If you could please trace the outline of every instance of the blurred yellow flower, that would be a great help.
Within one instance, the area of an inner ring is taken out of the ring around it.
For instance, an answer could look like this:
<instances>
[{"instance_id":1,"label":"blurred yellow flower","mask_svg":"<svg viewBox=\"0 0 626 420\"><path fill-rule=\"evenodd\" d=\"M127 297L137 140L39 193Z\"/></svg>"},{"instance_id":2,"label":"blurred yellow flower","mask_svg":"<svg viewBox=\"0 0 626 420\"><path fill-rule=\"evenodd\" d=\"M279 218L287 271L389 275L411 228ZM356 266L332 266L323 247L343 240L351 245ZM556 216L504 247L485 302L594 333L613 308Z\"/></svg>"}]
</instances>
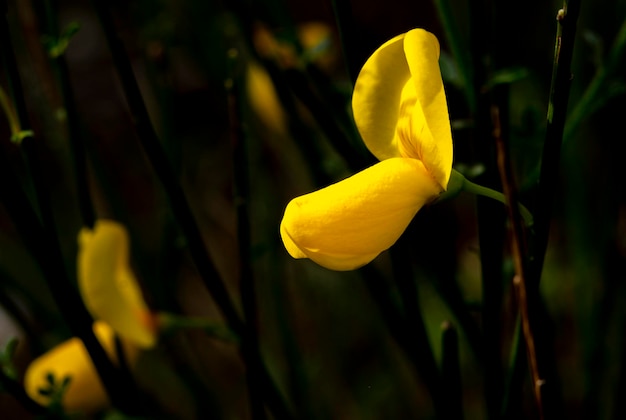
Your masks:
<instances>
[{"instance_id":1,"label":"blurred yellow flower","mask_svg":"<svg viewBox=\"0 0 626 420\"><path fill-rule=\"evenodd\" d=\"M107 323L118 334L142 348L152 347L156 344L158 325L157 318L147 307L136 279L129 264L129 240L127 231L121 224L108 220L98 220L93 230L83 228L79 235L78 272L78 281L80 293L87 308L94 317Z\"/></svg>"},{"instance_id":2,"label":"blurred yellow flower","mask_svg":"<svg viewBox=\"0 0 626 420\"><path fill-rule=\"evenodd\" d=\"M43 405L48 405L51 401L51 396L39 392L50 388L50 383L47 378L52 373L56 384L63 381L65 377L70 377L70 381L63 395L62 403L63 407L68 413L79 412L86 414L92 413L109 405L109 400L94 366L81 340L77 338L71 338L32 361L25 372L24 385L27 394L34 400ZM117 358L115 353L114 334L113 330L103 322L95 322L94 327L94 333L109 356L117 363ZM130 364L134 364L137 354L136 349L126 348L125 356Z\"/></svg>"},{"instance_id":3,"label":"blurred yellow flower","mask_svg":"<svg viewBox=\"0 0 626 420\"><path fill-rule=\"evenodd\" d=\"M334 46L333 32L328 24L313 21L298 24L296 28L296 35L302 51L298 52L293 42L282 40L263 25L258 25L254 28L253 39L254 46L258 54L265 59L273 60L280 68L293 68L301 66L307 62L312 62L324 70L328 71L334 66L337 56Z\"/></svg>"},{"instance_id":4,"label":"blurred yellow flower","mask_svg":"<svg viewBox=\"0 0 626 420\"><path fill-rule=\"evenodd\" d=\"M318 191L293 199L287 206L280 228L281 235L287 251L295 258L308 258L327 268L335 270L352 270L364 265L395 243L420 208L434 199L447 188L451 173L453 152L450 124L443 84L438 64L439 44L435 36L423 29L415 29L391 39L376 50L363 67L356 81L352 102L355 123L367 147L381 162L344 180Z\"/></svg>"}]
</instances>

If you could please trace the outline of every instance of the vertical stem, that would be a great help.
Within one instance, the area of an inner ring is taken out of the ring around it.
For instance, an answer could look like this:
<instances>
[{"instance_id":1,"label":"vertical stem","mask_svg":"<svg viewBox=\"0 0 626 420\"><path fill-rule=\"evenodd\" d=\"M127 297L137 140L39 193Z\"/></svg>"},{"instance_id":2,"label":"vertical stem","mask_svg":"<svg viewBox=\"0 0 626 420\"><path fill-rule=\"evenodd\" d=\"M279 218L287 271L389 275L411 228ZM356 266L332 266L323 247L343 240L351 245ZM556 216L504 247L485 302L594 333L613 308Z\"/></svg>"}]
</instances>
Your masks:
<instances>
[{"instance_id":1,"label":"vertical stem","mask_svg":"<svg viewBox=\"0 0 626 420\"><path fill-rule=\"evenodd\" d=\"M516 187L513 178L512 167L509 154L501 134L499 107L492 105L492 118L494 130L493 135L496 141L497 161L504 192L507 199L507 209L512 228L512 250L516 274L514 278L514 284L516 288L521 322L532 379L534 395L540 418L544 417L541 387L545 381L539 369L535 344L534 329L529 314L531 305L527 293L526 273L527 269L525 254L527 248L525 234L521 215L519 209L519 204Z\"/></svg>"},{"instance_id":2,"label":"vertical stem","mask_svg":"<svg viewBox=\"0 0 626 420\"><path fill-rule=\"evenodd\" d=\"M246 324L245 333L242 337L242 352L247 363L246 369L247 383L252 416L253 420L264 420L266 416L262 398L261 399L262 384L259 378L260 364L261 359L258 332L258 315L254 275L251 263L251 242L250 222L248 210L249 190L249 180L246 138L242 130L240 119L239 90L241 81L236 68L231 71L231 78L226 81L230 137L233 153L234 202L236 210L237 228L237 234L240 262L240 293ZM237 65L238 52L235 48L227 51L233 67Z\"/></svg>"},{"instance_id":3,"label":"vertical stem","mask_svg":"<svg viewBox=\"0 0 626 420\"><path fill-rule=\"evenodd\" d=\"M74 94L70 79L70 74L64 54L60 54L52 59L55 66L60 87L65 111L74 172L75 184L80 211L83 221L83 225L92 228L95 222L95 213L91 198L84 140L79 125L79 118L74 97ZM46 24L48 35L57 41L60 34L56 18L57 0L44 0L44 8L46 12Z\"/></svg>"},{"instance_id":4,"label":"vertical stem","mask_svg":"<svg viewBox=\"0 0 626 420\"><path fill-rule=\"evenodd\" d=\"M530 266L529 279L529 286L536 289L539 283L548 241L550 222L552 213L553 195L557 185L559 173L559 162L571 82L571 63L576 32L576 25L580 7L580 0L565 0L557 15L557 29L552 78L548 107L546 135L543 150L535 210L534 260Z\"/></svg>"},{"instance_id":5,"label":"vertical stem","mask_svg":"<svg viewBox=\"0 0 626 420\"><path fill-rule=\"evenodd\" d=\"M481 318L483 329L483 354L485 382L484 393L488 419L495 419L499 417L502 394L501 332L502 306L504 286L502 269L506 214L501 205L485 198L477 197L477 212L482 284L482 305ZM470 13L470 51L473 67L471 74L476 101L474 119L475 123L474 142L478 161L485 165L485 171L478 180L480 184L500 190L494 147L491 141L491 127L490 108L492 100L489 92L484 90L494 65L494 51L493 22L490 18L493 14L493 2L489 0L481 0L468 6Z\"/></svg>"}]
</instances>

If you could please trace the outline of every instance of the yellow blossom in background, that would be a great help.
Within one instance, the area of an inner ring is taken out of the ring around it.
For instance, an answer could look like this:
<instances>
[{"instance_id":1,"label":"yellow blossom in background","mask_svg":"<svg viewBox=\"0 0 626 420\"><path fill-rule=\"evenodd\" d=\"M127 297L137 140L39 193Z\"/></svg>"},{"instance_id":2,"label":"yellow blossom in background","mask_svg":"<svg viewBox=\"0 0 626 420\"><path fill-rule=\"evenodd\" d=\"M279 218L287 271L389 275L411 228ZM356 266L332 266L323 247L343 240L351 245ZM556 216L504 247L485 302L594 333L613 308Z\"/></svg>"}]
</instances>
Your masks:
<instances>
[{"instance_id":1,"label":"yellow blossom in background","mask_svg":"<svg viewBox=\"0 0 626 420\"><path fill-rule=\"evenodd\" d=\"M253 40L255 48L259 55L266 59L272 60L282 68L292 68L300 66L305 62L312 62L321 68L328 71L333 67L337 60L337 52L334 47L332 30L326 23L312 21L299 24L296 29L296 35L303 50L299 56L293 43L282 40L273 33L264 25L257 25L254 31Z\"/></svg>"},{"instance_id":2,"label":"yellow blossom in background","mask_svg":"<svg viewBox=\"0 0 626 420\"><path fill-rule=\"evenodd\" d=\"M295 258L308 258L327 268L337 270L352 270L364 265L395 243L420 208L434 199L447 188L452 168L452 139L446 99L438 63L439 44L435 36L423 29L416 29L392 39L377 49L364 65L356 81L352 102L355 123L367 147L381 162L344 180L318 191L293 199L287 206L280 228L280 232L287 251Z\"/></svg>"},{"instance_id":3,"label":"yellow blossom in background","mask_svg":"<svg viewBox=\"0 0 626 420\"><path fill-rule=\"evenodd\" d=\"M65 377L72 377L63 396L62 405L67 412L81 412L86 414L94 412L109 405L109 401L101 381L86 349L79 338L71 338L32 361L25 372L24 386L27 393L34 401L47 406L50 402L50 397L39 393L40 389L46 389L50 386L46 376L53 374L56 383L63 381ZM104 322L95 322L94 327L94 333L109 356L113 361L118 362L115 352L114 331ZM135 348L129 347L125 354L129 364L133 364L138 353Z\"/></svg>"},{"instance_id":4,"label":"yellow blossom in background","mask_svg":"<svg viewBox=\"0 0 626 420\"><path fill-rule=\"evenodd\" d=\"M78 281L80 293L87 308L94 317L107 323L118 334L142 348L148 348L155 345L157 337L157 317L150 312L143 298L142 293L129 263L129 240L127 231L121 224L108 220L98 220L93 230L83 228L79 235L78 272Z\"/></svg>"},{"instance_id":5,"label":"yellow blossom in background","mask_svg":"<svg viewBox=\"0 0 626 420\"><path fill-rule=\"evenodd\" d=\"M287 117L270 76L264 68L257 62L251 61L248 65L246 73L246 83L248 94L248 99L251 107L259 117L265 126L282 135L286 135L287 125Z\"/></svg>"}]
</instances>

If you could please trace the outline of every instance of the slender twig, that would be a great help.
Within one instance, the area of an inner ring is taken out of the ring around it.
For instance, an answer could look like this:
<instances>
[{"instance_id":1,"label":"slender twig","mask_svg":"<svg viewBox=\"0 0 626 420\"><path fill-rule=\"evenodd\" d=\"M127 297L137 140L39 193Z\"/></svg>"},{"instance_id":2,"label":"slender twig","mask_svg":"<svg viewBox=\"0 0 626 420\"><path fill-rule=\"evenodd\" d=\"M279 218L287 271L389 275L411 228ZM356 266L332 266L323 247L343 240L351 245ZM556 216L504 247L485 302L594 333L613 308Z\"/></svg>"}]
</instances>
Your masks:
<instances>
[{"instance_id":1,"label":"slender twig","mask_svg":"<svg viewBox=\"0 0 626 420\"><path fill-rule=\"evenodd\" d=\"M512 228L512 251L516 273L513 282L517 292L518 305L532 379L535 399L541 420L544 419L541 386L545 382L539 369L536 352L534 331L529 314L529 303L526 280L527 264L525 254L527 250L526 237L519 208L519 201L517 195L517 189L515 185L510 157L501 134L499 110L495 104L492 108L493 136L496 142L497 161L504 192L507 199L507 207L509 218Z\"/></svg>"},{"instance_id":2,"label":"slender twig","mask_svg":"<svg viewBox=\"0 0 626 420\"><path fill-rule=\"evenodd\" d=\"M249 179L246 137L242 130L240 115L239 92L241 81L240 72L235 68L239 62L237 49L230 49L228 58L233 62L231 66L231 78L226 81L229 121L229 130L231 143L233 150L233 172L234 200L236 211L238 244L240 261L240 295L246 323L246 329L245 334L242 338L241 347L245 359L248 363L246 367L247 382L252 418L256 420L261 420L267 418L261 396L262 388L262 382L260 378L260 353L258 331L258 313L256 297L256 289L251 257L251 242L250 222L248 209L249 193Z\"/></svg>"},{"instance_id":3,"label":"slender twig","mask_svg":"<svg viewBox=\"0 0 626 420\"><path fill-rule=\"evenodd\" d=\"M95 213L91 198L84 140L79 125L79 119L73 89L71 83L69 70L64 54L59 54L52 57L52 61L55 66L63 100L68 132L68 137L71 149L72 159L77 196L84 227L93 227L95 222ZM44 0L44 6L46 17L45 21L48 34L55 42L59 40L60 33L58 27L56 15L56 0Z\"/></svg>"}]
</instances>

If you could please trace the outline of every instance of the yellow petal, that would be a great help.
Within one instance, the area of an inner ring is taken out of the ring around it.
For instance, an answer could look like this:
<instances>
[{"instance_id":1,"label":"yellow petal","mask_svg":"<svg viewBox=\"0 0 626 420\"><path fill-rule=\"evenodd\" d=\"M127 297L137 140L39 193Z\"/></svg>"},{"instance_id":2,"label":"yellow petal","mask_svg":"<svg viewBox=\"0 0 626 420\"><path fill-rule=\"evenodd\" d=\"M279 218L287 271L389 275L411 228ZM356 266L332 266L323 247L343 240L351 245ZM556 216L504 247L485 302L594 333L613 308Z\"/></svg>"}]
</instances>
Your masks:
<instances>
[{"instance_id":1,"label":"yellow petal","mask_svg":"<svg viewBox=\"0 0 626 420\"><path fill-rule=\"evenodd\" d=\"M452 164L452 142L450 124L446 100L438 62L439 54L439 44L435 36L423 29L414 29L387 42L374 52L364 65L356 81L352 102L355 123L368 149L380 160L396 157L413 157L421 160L440 186L445 189L449 180Z\"/></svg>"},{"instance_id":2,"label":"yellow petal","mask_svg":"<svg viewBox=\"0 0 626 420\"><path fill-rule=\"evenodd\" d=\"M74 412L78 411L88 414L103 408L109 404L108 398L94 366L81 340L77 338L71 338L32 361L25 372L24 381L25 390L30 397L42 405L46 405L50 402L50 398L39 393L39 389L45 389L49 387L46 377L49 373L53 374L56 382L61 382L66 376L70 376L71 380L64 394L63 405L68 412ZM95 322L94 327L94 332L110 357L114 352L114 331L103 322Z\"/></svg>"},{"instance_id":3,"label":"yellow petal","mask_svg":"<svg viewBox=\"0 0 626 420\"><path fill-rule=\"evenodd\" d=\"M404 39L404 50L415 89L416 98L420 106L416 106L412 118L420 122L414 125L413 140L418 143L419 156L438 183L445 189L451 173L453 154L453 150L449 114L440 70L438 62L440 49L437 39L433 34L421 29L415 29L408 32ZM420 128L421 121L425 122L429 130L425 135L419 136L424 130Z\"/></svg>"},{"instance_id":4,"label":"yellow petal","mask_svg":"<svg viewBox=\"0 0 626 420\"><path fill-rule=\"evenodd\" d=\"M84 228L79 235L78 276L79 289L86 306L95 318L106 322L122 337L126 338L142 348L153 347L156 341L156 327L151 321L153 317L146 305L136 279L129 265L129 241L127 232L123 226L113 221L98 220L93 231Z\"/></svg>"},{"instance_id":5,"label":"yellow petal","mask_svg":"<svg viewBox=\"0 0 626 420\"><path fill-rule=\"evenodd\" d=\"M370 151L380 160L401 156L397 145L394 140L402 90L410 76L409 68L405 56L403 45L405 33L388 41L376 50L363 66L356 80L352 101L354 120L364 142Z\"/></svg>"},{"instance_id":6,"label":"yellow petal","mask_svg":"<svg viewBox=\"0 0 626 420\"><path fill-rule=\"evenodd\" d=\"M297 197L288 204L280 228L281 235L287 251L295 258L309 258L320 265L333 270L352 270L364 265L395 243L420 208L439 194L441 189L428 173L420 160L405 158L392 158L383 161L340 182L303 196Z\"/></svg>"}]
</instances>

